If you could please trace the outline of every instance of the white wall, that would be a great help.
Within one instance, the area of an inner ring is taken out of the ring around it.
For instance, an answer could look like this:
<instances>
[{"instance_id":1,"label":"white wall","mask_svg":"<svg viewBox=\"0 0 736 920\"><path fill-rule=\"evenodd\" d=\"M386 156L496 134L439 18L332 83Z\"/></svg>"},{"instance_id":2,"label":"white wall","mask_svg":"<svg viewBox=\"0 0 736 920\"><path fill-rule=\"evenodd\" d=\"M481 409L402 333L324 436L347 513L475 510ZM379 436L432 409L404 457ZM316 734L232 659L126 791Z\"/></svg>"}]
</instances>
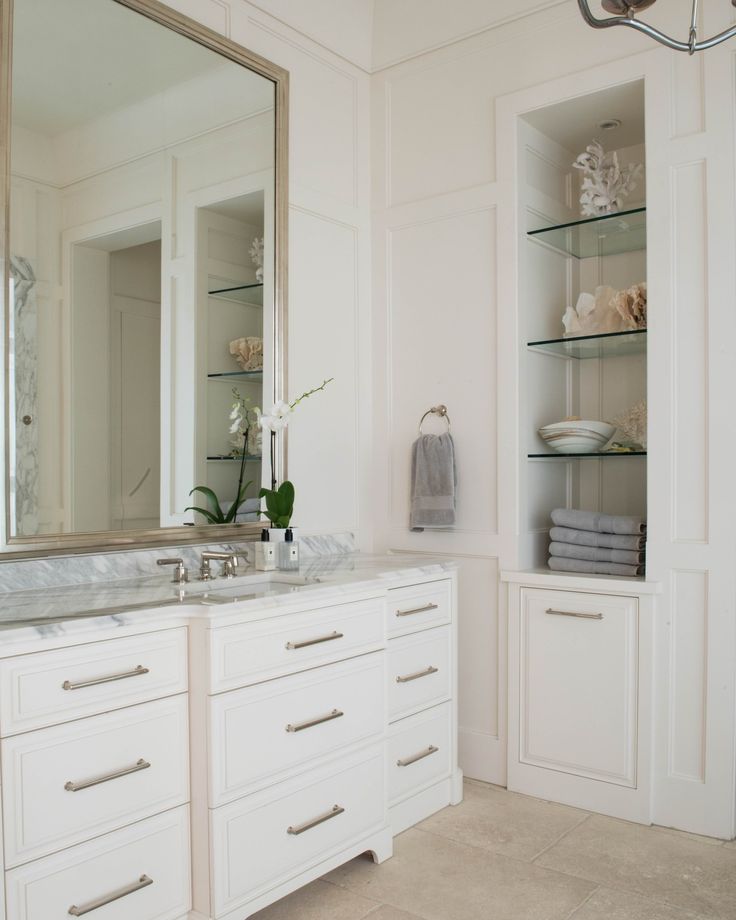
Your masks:
<instances>
[{"instance_id":1,"label":"white wall","mask_svg":"<svg viewBox=\"0 0 736 920\"><path fill-rule=\"evenodd\" d=\"M734 831L734 536L726 524L734 488L724 458L736 442L736 433L722 394L734 391L733 303L734 43L692 59L660 49L626 29L597 33L584 26L574 2L542 4L530 15L484 30L496 7L465 0L443 10L436 4L376 0L376 63L402 59L456 35L446 18L452 16L462 34L475 34L377 71L372 82L374 247L375 475L377 546L452 555L460 561L460 702L461 766L472 776L503 783L505 774L505 599L498 585L499 567L517 565L520 546L516 381L508 369L518 344L514 288L499 282L514 250L516 188L498 153L513 143L496 131L496 105L509 94L527 92L530 109L545 102L545 86L568 75L569 94L585 92L590 76L609 61L612 81L624 82L640 71L638 51L656 56L647 104L657 141L648 172L648 196L652 205L651 298L660 311L652 321L650 391L653 485L650 496L650 576L662 580L665 592L657 615L657 712L655 822L728 837ZM449 405L461 479L457 526L452 532L415 534L408 531L408 455L421 413L439 401ZM690 2L675 0L655 12L657 21L680 33L688 19ZM713 34L735 18L730 6L712 3L705 10L705 31Z\"/></svg>"}]
</instances>

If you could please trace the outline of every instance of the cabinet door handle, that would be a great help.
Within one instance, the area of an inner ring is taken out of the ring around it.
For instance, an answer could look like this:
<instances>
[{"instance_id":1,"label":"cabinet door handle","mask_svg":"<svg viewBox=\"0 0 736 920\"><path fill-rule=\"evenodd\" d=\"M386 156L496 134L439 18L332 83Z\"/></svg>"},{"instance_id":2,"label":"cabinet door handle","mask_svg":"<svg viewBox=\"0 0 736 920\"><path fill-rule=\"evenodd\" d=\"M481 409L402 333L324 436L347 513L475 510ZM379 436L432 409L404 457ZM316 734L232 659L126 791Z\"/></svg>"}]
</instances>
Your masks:
<instances>
[{"instance_id":1,"label":"cabinet door handle","mask_svg":"<svg viewBox=\"0 0 736 920\"><path fill-rule=\"evenodd\" d=\"M588 619L599 620L603 619L603 613L589 613L581 612L563 611L549 608L545 611L547 615L570 617Z\"/></svg>"},{"instance_id":2,"label":"cabinet door handle","mask_svg":"<svg viewBox=\"0 0 736 920\"><path fill-rule=\"evenodd\" d=\"M286 726L286 731L290 733L295 733L344 716L344 712L334 708L331 712L325 715L298 723L291 723Z\"/></svg>"},{"instance_id":3,"label":"cabinet door handle","mask_svg":"<svg viewBox=\"0 0 736 920\"><path fill-rule=\"evenodd\" d=\"M431 744L429 747L422 751L407 758L399 759L397 761L397 766L401 767L405 767L415 763L439 751L439 748Z\"/></svg>"},{"instance_id":4,"label":"cabinet door handle","mask_svg":"<svg viewBox=\"0 0 736 920\"><path fill-rule=\"evenodd\" d=\"M300 825L287 827L287 833L291 835L299 835L345 812L344 808L338 805L334 805L329 811Z\"/></svg>"},{"instance_id":5,"label":"cabinet door handle","mask_svg":"<svg viewBox=\"0 0 736 920\"><path fill-rule=\"evenodd\" d=\"M424 670L403 676L396 676L396 683L404 683L413 681L430 675L438 672L439 669L433 666L430 666Z\"/></svg>"},{"instance_id":6,"label":"cabinet door handle","mask_svg":"<svg viewBox=\"0 0 736 920\"><path fill-rule=\"evenodd\" d=\"M107 683L125 679L144 675L150 672L148 668L139 665L131 671L99 678L92 679L85 681L74 682L67 680L63 682L62 689L67 690L73 690Z\"/></svg>"},{"instance_id":7,"label":"cabinet door handle","mask_svg":"<svg viewBox=\"0 0 736 920\"><path fill-rule=\"evenodd\" d=\"M68 914L75 917L79 917L91 912L153 884L153 879L144 874L135 882L108 895L87 903L81 906L72 905L68 910Z\"/></svg>"},{"instance_id":8,"label":"cabinet door handle","mask_svg":"<svg viewBox=\"0 0 736 920\"><path fill-rule=\"evenodd\" d=\"M64 788L66 791L75 792L85 789L150 768L152 763L140 758L135 765L101 776L88 780L77 782L70 781L65 784Z\"/></svg>"},{"instance_id":9,"label":"cabinet door handle","mask_svg":"<svg viewBox=\"0 0 736 920\"><path fill-rule=\"evenodd\" d=\"M294 642L290 641L286 643L286 648L290 650L302 648L338 639L344 637L343 633L335 631L330 634L312 639Z\"/></svg>"},{"instance_id":10,"label":"cabinet door handle","mask_svg":"<svg viewBox=\"0 0 736 920\"><path fill-rule=\"evenodd\" d=\"M418 607L402 610L396 610L396 617L402 617L427 612L438 609L438 605L434 603L428 603L428 604Z\"/></svg>"}]
</instances>

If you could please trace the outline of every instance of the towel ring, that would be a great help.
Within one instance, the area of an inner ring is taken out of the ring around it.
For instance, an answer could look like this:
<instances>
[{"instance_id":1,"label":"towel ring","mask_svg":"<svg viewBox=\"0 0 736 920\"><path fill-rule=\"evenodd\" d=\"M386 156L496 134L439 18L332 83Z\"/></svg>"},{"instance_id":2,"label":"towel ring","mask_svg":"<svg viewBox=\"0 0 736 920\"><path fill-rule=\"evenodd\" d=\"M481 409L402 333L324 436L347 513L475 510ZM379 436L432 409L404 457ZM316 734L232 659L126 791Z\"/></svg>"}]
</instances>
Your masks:
<instances>
[{"instance_id":1,"label":"towel ring","mask_svg":"<svg viewBox=\"0 0 736 920\"><path fill-rule=\"evenodd\" d=\"M435 415L446 420L447 424L448 432L450 431L451 423L447 407L441 404L431 408L421 417L419 425L419 434L422 435L422 424L429 415Z\"/></svg>"}]
</instances>

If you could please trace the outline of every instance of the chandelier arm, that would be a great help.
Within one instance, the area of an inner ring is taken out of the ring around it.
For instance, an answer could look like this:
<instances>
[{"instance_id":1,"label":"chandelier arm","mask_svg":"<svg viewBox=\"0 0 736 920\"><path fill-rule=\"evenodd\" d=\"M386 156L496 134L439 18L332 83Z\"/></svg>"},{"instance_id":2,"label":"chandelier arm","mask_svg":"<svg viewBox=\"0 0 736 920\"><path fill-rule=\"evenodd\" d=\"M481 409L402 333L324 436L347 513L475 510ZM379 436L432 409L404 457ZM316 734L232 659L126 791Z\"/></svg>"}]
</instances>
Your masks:
<instances>
[{"instance_id":1,"label":"chandelier arm","mask_svg":"<svg viewBox=\"0 0 736 920\"><path fill-rule=\"evenodd\" d=\"M631 17L619 16L603 19L596 17L590 10L587 0L578 0L578 5L582 16L586 23L592 27L599 29L622 25L627 26L636 30L672 49L689 53L708 49L724 41L736 36L736 25L708 39L693 43L680 41L669 37L654 27Z\"/></svg>"}]
</instances>

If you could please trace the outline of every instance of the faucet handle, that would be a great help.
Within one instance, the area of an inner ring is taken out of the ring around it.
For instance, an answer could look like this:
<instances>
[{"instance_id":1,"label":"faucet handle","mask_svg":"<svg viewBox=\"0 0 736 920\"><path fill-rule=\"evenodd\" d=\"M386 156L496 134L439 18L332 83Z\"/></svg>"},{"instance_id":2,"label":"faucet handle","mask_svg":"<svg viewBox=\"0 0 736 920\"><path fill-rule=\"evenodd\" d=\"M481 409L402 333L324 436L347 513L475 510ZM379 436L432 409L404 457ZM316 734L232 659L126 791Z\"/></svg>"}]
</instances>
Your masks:
<instances>
[{"instance_id":1,"label":"faucet handle","mask_svg":"<svg viewBox=\"0 0 736 920\"><path fill-rule=\"evenodd\" d=\"M214 560L223 562L222 576L228 578L234 577L236 568L238 564L238 559L237 555L227 552L214 552L206 551L201 554L202 562L200 573L201 580L208 580L212 578L210 562Z\"/></svg>"},{"instance_id":2,"label":"faucet handle","mask_svg":"<svg viewBox=\"0 0 736 920\"><path fill-rule=\"evenodd\" d=\"M162 558L157 560L157 565L161 566L170 565L177 566L175 567L172 582L176 584L188 583L188 571L184 565L183 559L174 557L176 558Z\"/></svg>"}]
</instances>

